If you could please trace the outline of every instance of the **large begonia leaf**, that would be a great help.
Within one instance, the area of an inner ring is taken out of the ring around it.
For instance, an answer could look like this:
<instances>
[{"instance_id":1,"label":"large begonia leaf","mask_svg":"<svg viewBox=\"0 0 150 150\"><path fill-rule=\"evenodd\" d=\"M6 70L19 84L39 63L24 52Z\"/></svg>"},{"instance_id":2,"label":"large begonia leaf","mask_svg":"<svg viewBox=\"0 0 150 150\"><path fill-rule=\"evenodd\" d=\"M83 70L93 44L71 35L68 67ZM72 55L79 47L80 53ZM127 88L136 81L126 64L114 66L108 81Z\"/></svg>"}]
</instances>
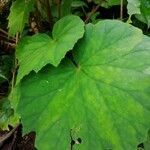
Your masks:
<instances>
[{"instance_id":1,"label":"large begonia leaf","mask_svg":"<svg viewBox=\"0 0 150 150\"><path fill-rule=\"evenodd\" d=\"M37 34L31 37L25 37L19 44L17 48L17 59L18 57L20 67L19 67L17 79L17 83L26 75L33 70L37 72L44 66L49 63L50 63L55 66L56 66L60 63L61 59L65 56L66 52L72 49L74 45L77 41L79 39L83 36L84 32L84 24L82 20L77 16L70 15L63 18L58 21L54 26L52 33L52 37L51 37L46 34Z\"/></svg>"},{"instance_id":2,"label":"large begonia leaf","mask_svg":"<svg viewBox=\"0 0 150 150\"><path fill-rule=\"evenodd\" d=\"M33 10L34 6L34 0L17 0L14 2L13 3L11 7L10 12L8 19L9 19L8 26L9 30L9 34L14 36L17 32L22 32L24 27L25 23L29 23L28 22L29 13Z\"/></svg>"},{"instance_id":3,"label":"large begonia leaf","mask_svg":"<svg viewBox=\"0 0 150 150\"><path fill-rule=\"evenodd\" d=\"M142 34L140 30L127 24L117 21L104 20L95 25L89 24L86 27L84 38L79 41L74 50L74 59L78 65L78 67L74 66L68 58L64 59L60 65L56 68L52 66L46 66L36 74L33 72L25 78L22 81L16 88L12 96L12 103L17 113L21 115L25 130L25 132L35 130L37 134L37 140L36 142L38 149L47 150L53 149L58 150L62 150L71 149L71 139L74 139L76 144L73 145L74 149L87 150L102 150L106 149L121 150L134 150L138 144L143 141L148 129L150 126L150 66L150 39ZM81 144L77 144L80 140Z\"/></svg>"}]
</instances>

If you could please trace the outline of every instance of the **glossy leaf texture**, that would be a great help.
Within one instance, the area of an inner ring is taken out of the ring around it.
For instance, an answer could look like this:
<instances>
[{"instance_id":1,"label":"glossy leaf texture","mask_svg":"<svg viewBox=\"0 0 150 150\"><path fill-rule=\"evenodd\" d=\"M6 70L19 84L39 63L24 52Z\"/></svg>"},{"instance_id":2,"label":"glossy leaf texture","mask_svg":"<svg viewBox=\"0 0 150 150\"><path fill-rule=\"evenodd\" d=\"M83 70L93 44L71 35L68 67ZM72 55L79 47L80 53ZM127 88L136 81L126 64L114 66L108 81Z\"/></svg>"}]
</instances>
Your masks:
<instances>
[{"instance_id":1,"label":"glossy leaf texture","mask_svg":"<svg viewBox=\"0 0 150 150\"><path fill-rule=\"evenodd\" d=\"M25 23L29 23L28 22L29 13L34 9L34 0L17 0L14 2L13 3L11 7L10 12L8 19L10 21L8 22L9 34L13 36L18 32L20 32L20 34L23 30Z\"/></svg>"},{"instance_id":2,"label":"glossy leaf texture","mask_svg":"<svg viewBox=\"0 0 150 150\"><path fill-rule=\"evenodd\" d=\"M78 17L73 15L69 15L61 19L57 22L55 24L52 33L52 37L46 34L37 34L31 37L26 37L21 40L17 48L17 59L18 57L20 67L19 67L17 79L17 85L21 79L26 75L33 70L37 72L44 66L49 63L57 67L61 60L65 56L66 52L72 49L77 41L83 36L84 32L84 24L82 20Z\"/></svg>"},{"instance_id":3,"label":"glossy leaf texture","mask_svg":"<svg viewBox=\"0 0 150 150\"><path fill-rule=\"evenodd\" d=\"M140 30L128 24L123 23L119 21L115 21L105 20L106 21L101 21L95 25L90 24L86 25L85 34L83 38L78 42L74 49L73 54L78 67L74 66L69 59L65 58L60 65L56 68L50 65L48 65L41 70L37 74L33 72L25 78L17 86L12 94L12 104L17 113L21 115L25 130L26 133L31 130L35 130L37 134L37 139L36 143L38 149L47 150L51 149L60 150L71 149L71 139L77 140L78 138L82 140L81 144L72 145L74 149L86 150L117 149L119 150L136 149L137 144L143 141L150 124L150 59L150 39L142 34Z\"/></svg>"}]
</instances>

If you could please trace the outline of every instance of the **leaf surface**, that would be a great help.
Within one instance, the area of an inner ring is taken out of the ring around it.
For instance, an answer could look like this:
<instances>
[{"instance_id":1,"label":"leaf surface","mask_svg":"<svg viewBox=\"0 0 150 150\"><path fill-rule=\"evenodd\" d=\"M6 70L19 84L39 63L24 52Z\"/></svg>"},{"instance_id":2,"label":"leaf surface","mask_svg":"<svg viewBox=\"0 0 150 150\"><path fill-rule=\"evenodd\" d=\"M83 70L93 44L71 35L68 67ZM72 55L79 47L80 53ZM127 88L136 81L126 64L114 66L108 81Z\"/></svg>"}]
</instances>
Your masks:
<instances>
[{"instance_id":1,"label":"leaf surface","mask_svg":"<svg viewBox=\"0 0 150 150\"><path fill-rule=\"evenodd\" d=\"M110 0L106 1L102 0L92 0L97 4L99 4L100 3L102 7L108 8L109 7L116 5L120 5L120 0Z\"/></svg>"},{"instance_id":2,"label":"leaf surface","mask_svg":"<svg viewBox=\"0 0 150 150\"><path fill-rule=\"evenodd\" d=\"M37 34L31 37L27 37L23 39L22 40L19 44L17 48L17 57L19 61L19 65L20 65L17 78L17 83L26 75L33 70L37 72L44 66L49 63L57 67L61 60L65 55L67 51L71 50L77 41L83 36L84 32L84 23L79 17L71 15L63 18L58 21L54 26L52 34L52 38L46 34Z\"/></svg>"},{"instance_id":3,"label":"leaf surface","mask_svg":"<svg viewBox=\"0 0 150 150\"><path fill-rule=\"evenodd\" d=\"M71 149L71 137L75 140L79 138L82 140L81 144L75 144L73 149L88 150L94 149L95 150L108 149L119 150L136 149L137 144L142 142L147 130L150 126L150 59L150 38L143 36L140 30L127 24L116 21L104 20L106 21L101 21L95 25L89 24L86 27L86 31L84 37L76 46L74 50L74 58L78 65L76 68L67 58L56 68L52 66L47 66L36 74L32 72L16 87L13 98L12 103L15 109L22 117L22 121L26 132L34 129L37 133L37 145L38 149L48 150L51 149L61 150ZM20 95L15 94L18 91Z\"/></svg>"},{"instance_id":4,"label":"leaf surface","mask_svg":"<svg viewBox=\"0 0 150 150\"><path fill-rule=\"evenodd\" d=\"M128 1L127 10L128 8L128 13L131 17L133 14L140 14L141 13L140 10L140 0L126 0Z\"/></svg>"},{"instance_id":5,"label":"leaf surface","mask_svg":"<svg viewBox=\"0 0 150 150\"><path fill-rule=\"evenodd\" d=\"M9 34L13 36L18 32L20 32L20 34L23 30L25 23L29 23L28 22L29 13L34 9L34 0L17 0L14 2L13 3L11 7L10 12L8 19L10 21L8 22Z\"/></svg>"},{"instance_id":6,"label":"leaf surface","mask_svg":"<svg viewBox=\"0 0 150 150\"><path fill-rule=\"evenodd\" d=\"M141 7L140 7L142 15L144 18L149 28L150 26L150 1L148 0L141 0Z\"/></svg>"},{"instance_id":7,"label":"leaf surface","mask_svg":"<svg viewBox=\"0 0 150 150\"><path fill-rule=\"evenodd\" d=\"M145 150L149 150L150 148L150 131L149 129L147 137L147 141L145 142L144 143L144 148Z\"/></svg>"},{"instance_id":8,"label":"leaf surface","mask_svg":"<svg viewBox=\"0 0 150 150\"><path fill-rule=\"evenodd\" d=\"M128 1L127 10L128 8L128 13L130 16L130 17L135 14L136 14L136 18L142 22L146 23L148 26L149 29L150 25L150 1L148 0L126 0Z\"/></svg>"}]
</instances>

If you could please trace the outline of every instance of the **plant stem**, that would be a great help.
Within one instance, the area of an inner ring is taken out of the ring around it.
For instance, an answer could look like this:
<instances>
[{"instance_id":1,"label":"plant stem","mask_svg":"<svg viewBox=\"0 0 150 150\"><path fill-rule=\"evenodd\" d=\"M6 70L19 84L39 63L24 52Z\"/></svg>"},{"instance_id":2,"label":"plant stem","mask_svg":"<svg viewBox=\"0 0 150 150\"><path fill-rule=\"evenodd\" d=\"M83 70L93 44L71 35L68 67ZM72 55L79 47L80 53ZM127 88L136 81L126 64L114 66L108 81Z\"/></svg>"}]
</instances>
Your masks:
<instances>
[{"instance_id":1,"label":"plant stem","mask_svg":"<svg viewBox=\"0 0 150 150\"><path fill-rule=\"evenodd\" d=\"M95 8L94 7L88 16L87 17L85 21L85 23L88 23L92 16L99 8L101 4L102 3L98 4Z\"/></svg>"},{"instance_id":2,"label":"plant stem","mask_svg":"<svg viewBox=\"0 0 150 150\"><path fill-rule=\"evenodd\" d=\"M8 33L2 29L0 27L0 32L1 32L6 35L8 35Z\"/></svg>"},{"instance_id":3,"label":"plant stem","mask_svg":"<svg viewBox=\"0 0 150 150\"><path fill-rule=\"evenodd\" d=\"M107 0L101 0L99 4L94 8L92 10L85 20L85 23L88 23L92 16L99 8L102 4L103 2L107 2Z\"/></svg>"},{"instance_id":4,"label":"plant stem","mask_svg":"<svg viewBox=\"0 0 150 150\"><path fill-rule=\"evenodd\" d=\"M58 14L58 19L60 19L61 15L61 0L58 0L57 4Z\"/></svg>"},{"instance_id":5,"label":"plant stem","mask_svg":"<svg viewBox=\"0 0 150 150\"><path fill-rule=\"evenodd\" d=\"M83 6L81 8L85 16L86 16L86 12Z\"/></svg>"},{"instance_id":6,"label":"plant stem","mask_svg":"<svg viewBox=\"0 0 150 150\"><path fill-rule=\"evenodd\" d=\"M15 42L15 38L8 35L8 34L9 33L4 30L0 28L0 36L8 39L14 42Z\"/></svg>"},{"instance_id":7,"label":"plant stem","mask_svg":"<svg viewBox=\"0 0 150 150\"><path fill-rule=\"evenodd\" d=\"M45 5L43 1L42 0L38 0L36 1L40 3L40 4L44 6Z\"/></svg>"},{"instance_id":8,"label":"plant stem","mask_svg":"<svg viewBox=\"0 0 150 150\"><path fill-rule=\"evenodd\" d=\"M50 29L52 29L53 25L52 14L51 13L51 9L49 0L46 0L45 3L47 14L50 26Z\"/></svg>"},{"instance_id":9,"label":"plant stem","mask_svg":"<svg viewBox=\"0 0 150 150\"><path fill-rule=\"evenodd\" d=\"M120 20L124 19L123 18L123 0L120 0Z\"/></svg>"},{"instance_id":10,"label":"plant stem","mask_svg":"<svg viewBox=\"0 0 150 150\"><path fill-rule=\"evenodd\" d=\"M16 71L18 66L16 56L16 50L14 53L14 58L15 56L14 61L14 66L12 74L12 78L11 89L13 90L15 83L16 75ZM17 33L16 36L16 46L18 43L19 37L19 33Z\"/></svg>"}]
</instances>

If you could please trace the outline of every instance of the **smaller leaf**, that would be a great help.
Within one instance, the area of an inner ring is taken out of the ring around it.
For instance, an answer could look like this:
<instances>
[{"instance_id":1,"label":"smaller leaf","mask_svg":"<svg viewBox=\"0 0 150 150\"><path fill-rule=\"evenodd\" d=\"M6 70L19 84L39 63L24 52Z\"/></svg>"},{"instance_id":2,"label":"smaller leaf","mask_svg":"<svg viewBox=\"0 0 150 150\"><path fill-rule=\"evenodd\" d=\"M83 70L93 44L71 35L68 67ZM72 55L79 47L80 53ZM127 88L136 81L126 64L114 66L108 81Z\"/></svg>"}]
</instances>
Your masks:
<instances>
[{"instance_id":1,"label":"smaller leaf","mask_svg":"<svg viewBox=\"0 0 150 150\"><path fill-rule=\"evenodd\" d=\"M10 104L10 100L9 102L8 98L2 98L0 102L0 128L3 129L7 129L7 126L8 124L15 125L19 122L20 118L21 117L17 114L15 113L14 115L14 110L13 110L11 105Z\"/></svg>"},{"instance_id":2,"label":"smaller leaf","mask_svg":"<svg viewBox=\"0 0 150 150\"><path fill-rule=\"evenodd\" d=\"M0 74L0 83L5 80L7 80L7 79L4 75Z\"/></svg>"},{"instance_id":3,"label":"smaller leaf","mask_svg":"<svg viewBox=\"0 0 150 150\"><path fill-rule=\"evenodd\" d=\"M22 32L25 24L26 23L28 22L29 13L33 10L34 6L34 1L32 0L18 0L14 2L13 3L11 7L10 12L8 19L10 21L8 22L9 34L13 36L18 32Z\"/></svg>"},{"instance_id":4,"label":"smaller leaf","mask_svg":"<svg viewBox=\"0 0 150 150\"><path fill-rule=\"evenodd\" d=\"M140 7L141 13L145 20L149 28L150 26L150 1L148 0L141 0L141 6Z\"/></svg>"},{"instance_id":5,"label":"smaller leaf","mask_svg":"<svg viewBox=\"0 0 150 150\"><path fill-rule=\"evenodd\" d=\"M128 8L128 13L131 17L133 14L140 14L141 13L140 10L140 1L138 0L127 0L128 1L127 10Z\"/></svg>"},{"instance_id":6,"label":"smaller leaf","mask_svg":"<svg viewBox=\"0 0 150 150\"><path fill-rule=\"evenodd\" d=\"M120 5L120 0L110 0L106 1L102 0L92 0L95 2L93 3L99 4L100 3L102 7L108 8L109 7L117 5Z\"/></svg>"},{"instance_id":7,"label":"smaller leaf","mask_svg":"<svg viewBox=\"0 0 150 150\"><path fill-rule=\"evenodd\" d=\"M129 19L130 21L131 16L134 14L136 18L142 22L146 23L148 26L149 29L150 25L150 1L148 0L128 0L128 4L127 6L129 17L130 15Z\"/></svg>"},{"instance_id":8,"label":"smaller leaf","mask_svg":"<svg viewBox=\"0 0 150 150\"><path fill-rule=\"evenodd\" d=\"M80 0L74 0L72 3L72 7L76 7L74 8L79 7L87 7L88 8L87 4L84 2Z\"/></svg>"},{"instance_id":9,"label":"smaller leaf","mask_svg":"<svg viewBox=\"0 0 150 150\"><path fill-rule=\"evenodd\" d=\"M47 64L51 64L57 67L61 60L65 56L66 52L72 49L74 45L77 41L79 39L83 36L84 32L84 23L79 17L71 15L63 18L59 20L59 21L55 23L52 33L52 37L49 36L45 34L37 34L31 37L27 37L23 39L22 40L19 44L17 48L17 57L19 61L19 65L20 65L17 78L17 83L26 75L33 70L37 73L41 68Z\"/></svg>"}]
</instances>

